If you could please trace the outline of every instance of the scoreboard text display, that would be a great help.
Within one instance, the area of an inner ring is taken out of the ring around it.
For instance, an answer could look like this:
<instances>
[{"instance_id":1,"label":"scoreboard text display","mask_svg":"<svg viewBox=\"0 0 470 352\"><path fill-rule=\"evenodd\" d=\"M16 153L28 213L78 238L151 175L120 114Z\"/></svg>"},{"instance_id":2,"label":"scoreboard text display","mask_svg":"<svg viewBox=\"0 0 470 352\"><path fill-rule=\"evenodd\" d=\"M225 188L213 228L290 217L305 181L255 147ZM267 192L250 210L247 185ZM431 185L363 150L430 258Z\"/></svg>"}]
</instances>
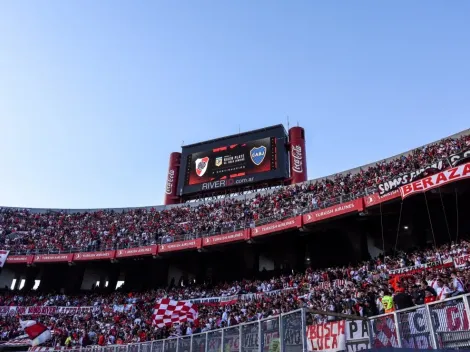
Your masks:
<instances>
[{"instance_id":1,"label":"scoreboard text display","mask_svg":"<svg viewBox=\"0 0 470 352\"><path fill-rule=\"evenodd\" d=\"M286 139L285 131L283 127L281 132L276 125L277 131L268 129L250 132L239 135L202 143L183 148L182 162L179 183L179 194L210 191L228 187L240 186L269 179L287 177L288 170L287 165L287 153L285 145Z\"/></svg>"}]
</instances>

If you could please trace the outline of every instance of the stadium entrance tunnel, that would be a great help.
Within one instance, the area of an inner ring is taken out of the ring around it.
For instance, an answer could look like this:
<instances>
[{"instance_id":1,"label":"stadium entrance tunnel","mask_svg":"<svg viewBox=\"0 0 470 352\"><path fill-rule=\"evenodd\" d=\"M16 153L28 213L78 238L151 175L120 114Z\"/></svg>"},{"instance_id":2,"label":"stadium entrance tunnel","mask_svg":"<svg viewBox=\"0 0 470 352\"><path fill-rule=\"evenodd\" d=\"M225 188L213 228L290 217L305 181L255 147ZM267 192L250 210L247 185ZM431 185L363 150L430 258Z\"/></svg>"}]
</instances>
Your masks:
<instances>
[{"instance_id":1,"label":"stadium entrance tunnel","mask_svg":"<svg viewBox=\"0 0 470 352\"><path fill-rule=\"evenodd\" d=\"M308 227L308 231L292 230L275 235L255 237L254 241L216 246L201 252L195 250L167 253L157 256L122 258L118 260L83 261L75 263L34 264L29 266L22 264L8 264L0 271L0 287L19 289L26 291L36 288L40 291L72 293L80 291L112 291L122 284L124 290L145 290L179 285L185 287L195 284L211 284L248 279L269 277L304 271L307 267L322 268L347 265L376 257L385 251L387 255L399 251L406 251L426 245L438 245L458 240L470 232L470 222L466 215L470 210L470 181L463 182L409 197L403 201L399 198L383 204L366 208L363 213L316 223Z\"/></svg>"}]
</instances>

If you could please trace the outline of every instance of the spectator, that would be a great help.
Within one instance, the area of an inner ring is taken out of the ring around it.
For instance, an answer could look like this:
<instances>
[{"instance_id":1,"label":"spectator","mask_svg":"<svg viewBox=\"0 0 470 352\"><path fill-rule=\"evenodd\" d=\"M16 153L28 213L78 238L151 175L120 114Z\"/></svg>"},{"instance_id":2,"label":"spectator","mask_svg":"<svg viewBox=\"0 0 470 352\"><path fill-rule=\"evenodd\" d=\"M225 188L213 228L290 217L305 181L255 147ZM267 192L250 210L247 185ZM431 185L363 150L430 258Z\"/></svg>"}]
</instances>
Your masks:
<instances>
[{"instance_id":1,"label":"spectator","mask_svg":"<svg viewBox=\"0 0 470 352\"><path fill-rule=\"evenodd\" d=\"M394 307L396 310L400 310L412 307L414 304L412 299L410 295L406 292L404 288L399 288L393 298L393 303Z\"/></svg>"},{"instance_id":2,"label":"spectator","mask_svg":"<svg viewBox=\"0 0 470 352\"><path fill-rule=\"evenodd\" d=\"M463 282L458 276L456 272L455 271L451 273L452 283L451 285L453 289L453 292L449 295L452 296L457 296L465 293L465 286Z\"/></svg>"},{"instance_id":3,"label":"spectator","mask_svg":"<svg viewBox=\"0 0 470 352\"><path fill-rule=\"evenodd\" d=\"M118 249L171 242L232 231L282 219L363 196L366 189L374 192L379 184L404 173L413 171L420 167L439 161L448 166L447 156L470 148L470 135L465 135L454 139L448 138L415 150L391 160L379 162L355 174L349 173L338 174L328 178L277 189L270 193L256 194L251 198L236 199L232 198L190 206L186 204L159 211L154 208L139 208L119 212L112 210L100 210L93 212L70 213L65 211L44 212L10 208L0 208L0 248L10 250L14 253L51 253L68 250L77 251L95 251L111 249ZM418 256L411 260L416 263L422 263L424 257ZM402 258L400 265L407 265Z\"/></svg>"},{"instance_id":4,"label":"spectator","mask_svg":"<svg viewBox=\"0 0 470 352\"><path fill-rule=\"evenodd\" d=\"M437 281L437 287L436 291L437 295L437 300L442 300L448 298L452 293L451 289L448 286L441 277Z\"/></svg>"}]
</instances>

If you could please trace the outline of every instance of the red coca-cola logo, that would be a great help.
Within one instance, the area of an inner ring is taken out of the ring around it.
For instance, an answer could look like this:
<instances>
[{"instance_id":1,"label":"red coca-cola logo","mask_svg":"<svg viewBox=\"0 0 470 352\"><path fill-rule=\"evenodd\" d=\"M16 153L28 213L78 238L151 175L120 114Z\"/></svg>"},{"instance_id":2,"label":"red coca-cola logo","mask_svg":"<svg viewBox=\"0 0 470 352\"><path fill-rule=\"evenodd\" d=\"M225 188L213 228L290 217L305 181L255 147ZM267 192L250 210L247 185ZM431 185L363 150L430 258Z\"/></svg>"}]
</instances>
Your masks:
<instances>
[{"instance_id":1,"label":"red coca-cola logo","mask_svg":"<svg viewBox=\"0 0 470 352\"><path fill-rule=\"evenodd\" d=\"M294 145L291 150L293 165L293 171L297 173L302 173L303 171L302 149L300 145Z\"/></svg>"},{"instance_id":2,"label":"red coca-cola logo","mask_svg":"<svg viewBox=\"0 0 470 352\"><path fill-rule=\"evenodd\" d=\"M172 191L174 180L175 171L172 169L170 170L169 171L167 180L165 193L168 194L172 194Z\"/></svg>"}]
</instances>

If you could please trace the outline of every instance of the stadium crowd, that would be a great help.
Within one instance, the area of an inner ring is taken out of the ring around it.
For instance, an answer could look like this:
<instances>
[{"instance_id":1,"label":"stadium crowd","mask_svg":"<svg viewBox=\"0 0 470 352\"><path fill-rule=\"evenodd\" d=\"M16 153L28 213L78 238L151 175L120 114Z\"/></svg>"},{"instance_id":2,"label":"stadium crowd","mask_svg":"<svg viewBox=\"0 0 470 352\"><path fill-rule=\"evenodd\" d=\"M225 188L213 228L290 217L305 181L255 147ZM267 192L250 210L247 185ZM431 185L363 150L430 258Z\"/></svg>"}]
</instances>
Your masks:
<instances>
[{"instance_id":1,"label":"stadium crowd","mask_svg":"<svg viewBox=\"0 0 470 352\"><path fill-rule=\"evenodd\" d=\"M226 198L222 201L207 202L197 205L184 205L160 211L152 208L141 208L123 211L104 210L74 213L55 211L44 213L33 212L25 209L0 208L0 248L19 253L55 252L72 250L77 251L91 251L134 247L194 238L200 236L232 231L239 228L250 227L262 222L278 220L305 211L338 203L338 197L349 200L363 195L366 189L376 188L378 184L403 173L410 172L440 160L448 167L447 157L470 147L470 136L466 135L456 139L445 139L430 145L416 149L407 155L400 156L392 160L380 162L356 173L338 174L332 177L292 186L280 188L269 194L258 194L249 199Z\"/></svg>"},{"instance_id":2,"label":"stadium crowd","mask_svg":"<svg viewBox=\"0 0 470 352\"><path fill-rule=\"evenodd\" d=\"M0 296L0 306L95 306L92 312L57 315L22 316L21 319L37 319L53 331L53 339L48 343L55 346L80 347L78 346L121 344L148 341L177 336L184 336L262 319L304 307L326 311L363 316L370 316L463 294L470 289L470 261L458 268L442 265L424 269L425 263L444 263L446 259L470 253L470 242L464 240L457 244L445 245L438 248L399 254L393 257L378 258L353 266L319 270L310 268L301 273L275 277L267 280L247 280L210 286L192 284L171 286L165 289L142 292L131 292L124 287L112 293L95 291L72 295L37 292L7 291ZM204 297L216 297L237 295L238 299L229 301L225 304L198 304L198 317L195 321L159 328L152 324L153 309L160 298L169 298L180 301ZM0 340L8 340L22 334L19 324L19 317L15 315L0 316ZM391 275L393 269L410 267L422 269L396 276ZM319 315L313 317L319 321L335 319L331 316Z\"/></svg>"}]
</instances>

